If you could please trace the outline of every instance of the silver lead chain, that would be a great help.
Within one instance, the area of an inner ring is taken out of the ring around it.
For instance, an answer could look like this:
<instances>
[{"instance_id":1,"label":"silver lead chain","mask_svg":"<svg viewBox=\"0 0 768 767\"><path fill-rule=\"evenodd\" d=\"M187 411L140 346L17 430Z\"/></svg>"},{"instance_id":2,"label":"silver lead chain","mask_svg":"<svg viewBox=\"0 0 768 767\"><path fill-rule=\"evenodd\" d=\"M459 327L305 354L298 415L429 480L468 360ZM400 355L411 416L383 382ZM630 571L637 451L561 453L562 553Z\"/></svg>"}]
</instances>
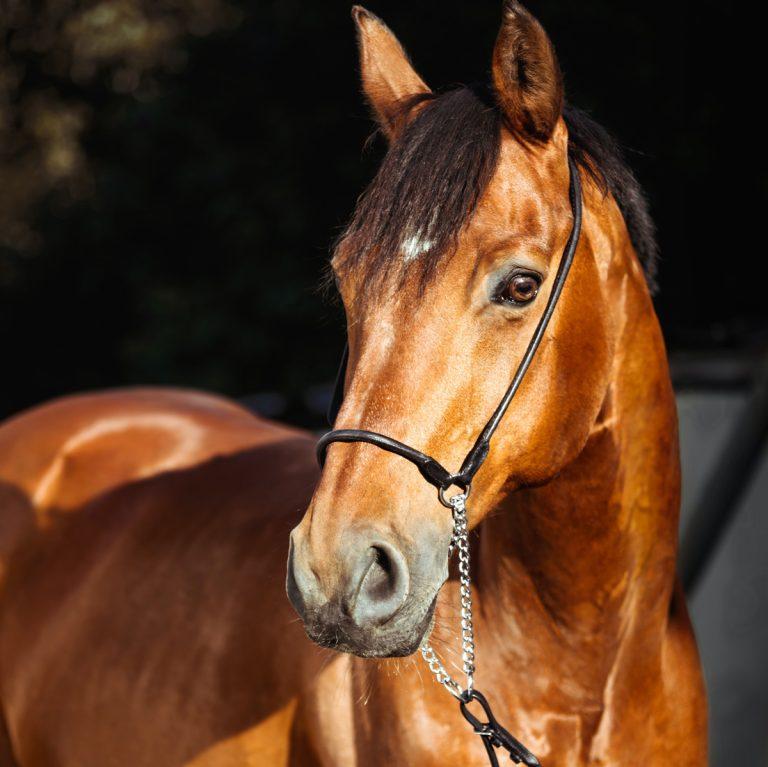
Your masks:
<instances>
[{"instance_id":1,"label":"silver lead chain","mask_svg":"<svg viewBox=\"0 0 768 767\"><path fill-rule=\"evenodd\" d=\"M461 627L461 639L463 670L466 677L466 689L462 688L448 672L429 642L425 642L421 648L422 656L428 665L437 682L441 684L455 697L461 700L472 691L475 668L475 650L473 626L470 569L470 557L466 508L467 493L461 493L451 497L448 501L452 510L454 529L449 551L449 558L454 550L458 551L458 565L460 581Z\"/></svg>"}]
</instances>

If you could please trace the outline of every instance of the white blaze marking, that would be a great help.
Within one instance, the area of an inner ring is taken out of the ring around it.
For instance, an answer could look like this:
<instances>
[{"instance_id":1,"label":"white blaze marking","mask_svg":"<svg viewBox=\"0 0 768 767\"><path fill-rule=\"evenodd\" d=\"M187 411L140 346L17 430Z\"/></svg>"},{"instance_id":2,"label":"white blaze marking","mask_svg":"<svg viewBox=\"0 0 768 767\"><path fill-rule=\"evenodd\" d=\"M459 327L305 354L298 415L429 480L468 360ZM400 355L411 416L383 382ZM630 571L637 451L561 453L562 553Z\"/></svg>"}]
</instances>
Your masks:
<instances>
[{"instance_id":1,"label":"white blaze marking","mask_svg":"<svg viewBox=\"0 0 768 767\"><path fill-rule=\"evenodd\" d=\"M413 235L406 238L402 243L403 260L407 263L414 260L424 253L430 250L434 243L428 239L423 239L417 235Z\"/></svg>"}]
</instances>

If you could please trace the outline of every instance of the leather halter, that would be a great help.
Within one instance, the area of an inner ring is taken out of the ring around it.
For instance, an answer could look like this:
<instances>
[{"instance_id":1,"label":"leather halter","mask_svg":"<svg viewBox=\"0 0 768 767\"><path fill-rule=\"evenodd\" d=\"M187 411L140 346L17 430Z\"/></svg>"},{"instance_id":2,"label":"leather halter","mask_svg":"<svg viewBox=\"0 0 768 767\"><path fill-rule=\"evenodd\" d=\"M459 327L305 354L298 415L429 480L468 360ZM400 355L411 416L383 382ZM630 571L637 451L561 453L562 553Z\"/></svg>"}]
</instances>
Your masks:
<instances>
[{"instance_id":1,"label":"leather halter","mask_svg":"<svg viewBox=\"0 0 768 767\"><path fill-rule=\"evenodd\" d=\"M509 407L538 349L559 300L579 242L582 220L582 193L579 171L574 160L569 157L569 169L570 173L569 196L573 219L572 228L565 246L546 306L511 382L495 411L480 433L457 473L451 473L434 458L406 444L380 433L358 429L341 429L331 431L321 437L317 445L317 456L320 466L324 465L328 447L335 442L366 442L411 461L417 467L424 478L438 489L442 502L444 492L454 485L468 492L473 478L488 455L491 439ZM334 422L343 401L345 379L349 348L345 348L329 413L329 419Z\"/></svg>"}]
</instances>

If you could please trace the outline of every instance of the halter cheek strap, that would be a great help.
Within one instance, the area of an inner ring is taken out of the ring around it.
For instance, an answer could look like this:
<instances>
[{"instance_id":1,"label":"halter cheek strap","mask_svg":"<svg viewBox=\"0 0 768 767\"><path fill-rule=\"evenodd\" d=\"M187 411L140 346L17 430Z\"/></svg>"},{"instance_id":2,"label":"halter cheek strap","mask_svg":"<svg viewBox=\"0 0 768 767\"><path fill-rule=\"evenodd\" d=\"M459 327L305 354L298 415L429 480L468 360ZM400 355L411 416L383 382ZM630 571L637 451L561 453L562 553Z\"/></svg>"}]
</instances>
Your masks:
<instances>
[{"instance_id":1,"label":"halter cheek strap","mask_svg":"<svg viewBox=\"0 0 768 767\"><path fill-rule=\"evenodd\" d=\"M407 459L415 465L426 480L438 489L441 501L447 506L443 493L454 484L467 492L474 477L488 455L491 439L508 409L523 380L540 345L560 297L578 245L582 221L582 194L579 171L573 159L569 158L570 183L569 194L573 220L571 231L560 261L546 306L521 361L509 386L493 414L482 430L456 473L451 473L434 458L406 444L380 433L358 429L343 429L331 431L321 437L317 445L317 455L320 466L324 465L328 447L335 442L366 442ZM329 421L334 422L343 401L348 352L345 348L329 413Z\"/></svg>"}]
</instances>

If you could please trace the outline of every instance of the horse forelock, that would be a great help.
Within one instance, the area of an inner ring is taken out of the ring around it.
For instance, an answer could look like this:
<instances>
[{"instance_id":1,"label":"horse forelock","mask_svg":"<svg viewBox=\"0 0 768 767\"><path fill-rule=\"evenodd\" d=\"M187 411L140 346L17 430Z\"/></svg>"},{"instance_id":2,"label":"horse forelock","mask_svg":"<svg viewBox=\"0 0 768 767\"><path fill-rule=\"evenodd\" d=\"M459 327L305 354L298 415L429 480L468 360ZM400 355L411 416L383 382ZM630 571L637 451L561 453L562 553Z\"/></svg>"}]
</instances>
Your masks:
<instances>
[{"instance_id":1,"label":"horse forelock","mask_svg":"<svg viewBox=\"0 0 768 767\"><path fill-rule=\"evenodd\" d=\"M439 265L453 254L460 233L473 214L494 173L499 160L503 117L489 88L482 86L461 86L441 94L422 94L403 104L403 113L418 110L391 144L376 175L359 200L352 217L335 245L335 261L341 270L354 271L359 281L370 289L391 278L402 280L415 269L422 290L436 273ZM605 194L613 194L625 219L629 235L643 267L650 290L656 289L657 248L654 229L643 190L625 161L619 144L605 129L580 110L567 106L563 115L569 131L569 153Z\"/></svg>"}]
</instances>

